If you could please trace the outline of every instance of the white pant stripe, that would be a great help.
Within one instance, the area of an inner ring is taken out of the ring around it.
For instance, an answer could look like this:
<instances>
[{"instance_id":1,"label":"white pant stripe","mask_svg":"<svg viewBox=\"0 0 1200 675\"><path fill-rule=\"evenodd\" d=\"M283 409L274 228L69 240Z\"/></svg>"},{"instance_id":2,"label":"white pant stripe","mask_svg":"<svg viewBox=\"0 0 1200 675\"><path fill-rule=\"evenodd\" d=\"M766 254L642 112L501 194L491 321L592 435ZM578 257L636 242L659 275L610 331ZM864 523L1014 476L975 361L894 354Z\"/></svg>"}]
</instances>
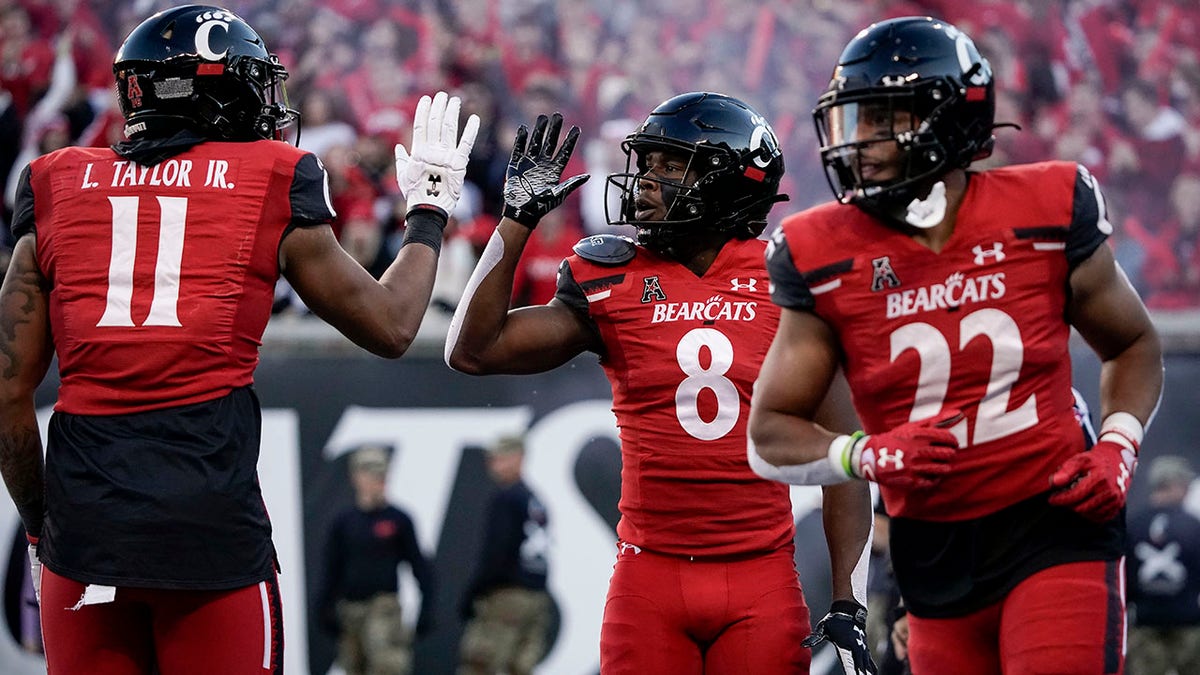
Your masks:
<instances>
[{"instance_id":1,"label":"white pant stripe","mask_svg":"<svg viewBox=\"0 0 1200 675\"><path fill-rule=\"evenodd\" d=\"M271 615L266 582L259 582L259 587L262 606L263 627L264 633L262 669L266 670L270 668L271 662Z\"/></svg>"}]
</instances>

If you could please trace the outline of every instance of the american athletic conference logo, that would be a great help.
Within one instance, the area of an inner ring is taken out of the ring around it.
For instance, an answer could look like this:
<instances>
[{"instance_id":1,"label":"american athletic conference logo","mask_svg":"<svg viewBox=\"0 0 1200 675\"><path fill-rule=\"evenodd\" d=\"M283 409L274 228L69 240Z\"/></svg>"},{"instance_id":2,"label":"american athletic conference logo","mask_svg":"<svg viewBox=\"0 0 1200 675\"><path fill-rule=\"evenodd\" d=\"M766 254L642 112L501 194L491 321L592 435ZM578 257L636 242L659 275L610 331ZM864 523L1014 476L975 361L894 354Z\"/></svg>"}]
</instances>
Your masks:
<instances>
[{"instance_id":1,"label":"american athletic conference logo","mask_svg":"<svg viewBox=\"0 0 1200 675\"><path fill-rule=\"evenodd\" d=\"M900 281L890 262L890 257L885 256L871 260L872 272L871 292L877 292L891 288L895 288L901 285Z\"/></svg>"},{"instance_id":2,"label":"american athletic conference logo","mask_svg":"<svg viewBox=\"0 0 1200 675\"><path fill-rule=\"evenodd\" d=\"M661 286L658 275L644 278L644 287L641 299L641 303L646 304L653 302L667 301L667 297Z\"/></svg>"}]
</instances>

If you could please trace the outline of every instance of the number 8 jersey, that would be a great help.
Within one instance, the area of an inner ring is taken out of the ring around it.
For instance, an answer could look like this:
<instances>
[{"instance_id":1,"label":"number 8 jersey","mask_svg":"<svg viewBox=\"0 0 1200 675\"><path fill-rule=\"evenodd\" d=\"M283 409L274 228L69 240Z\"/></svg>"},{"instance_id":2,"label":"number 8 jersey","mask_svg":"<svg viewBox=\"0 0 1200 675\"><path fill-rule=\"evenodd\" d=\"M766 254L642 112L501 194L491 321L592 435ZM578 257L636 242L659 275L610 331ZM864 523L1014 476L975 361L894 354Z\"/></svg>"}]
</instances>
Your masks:
<instances>
[{"instance_id":1,"label":"number 8 jersey","mask_svg":"<svg viewBox=\"0 0 1200 675\"><path fill-rule=\"evenodd\" d=\"M34 160L21 178L13 229L15 236L36 230L38 264L51 285L50 314L61 380L56 411L88 415L125 414L212 400L251 383L279 272L278 248L289 227L329 223L334 216L328 197L325 172L315 156L281 142L263 140L252 143L204 142L152 166L141 166L107 148L66 148Z\"/></svg>"},{"instance_id":2,"label":"number 8 jersey","mask_svg":"<svg viewBox=\"0 0 1200 675\"><path fill-rule=\"evenodd\" d=\"M747 463L747 421L752 387L778 324L779 309L770 302L762 240L732 240L726 243L702 278L683 266L617 237L607 236L583 239L560 269L557 298L571 306L595 326L606 350L600 361L611 383L622 453L619 539L659 553L694 556L721 556L772 551L790 542L794 533L788 486L756 477ZM624 262L606 263L591 250L616 245Z\"/></svg>"},{"instance_id":3,"label":"number 8 jersey","mask_svg":"<svg viewBox=\"0 0 1200 675\"><path fill-rule=\"evenodd\" d=\"M952 429L960 444L950 475L929 491L882 488L890 515L937 521L973 519L1050 489L1049 475L1067 458L1083 450L1083 438L1073 411L1069 326L1065 318L1069 273L1112 233L1098 188L1085 168L1061 161L972 173L956 219L956 230L938 253L853 206L831 203L786 218L767 252L774 301L785 308L813 312L831 325L843 350L843 365L857 411L867 433L877 433L954 408L965 412L965 419Z\"/></svg>"}]
</instances>

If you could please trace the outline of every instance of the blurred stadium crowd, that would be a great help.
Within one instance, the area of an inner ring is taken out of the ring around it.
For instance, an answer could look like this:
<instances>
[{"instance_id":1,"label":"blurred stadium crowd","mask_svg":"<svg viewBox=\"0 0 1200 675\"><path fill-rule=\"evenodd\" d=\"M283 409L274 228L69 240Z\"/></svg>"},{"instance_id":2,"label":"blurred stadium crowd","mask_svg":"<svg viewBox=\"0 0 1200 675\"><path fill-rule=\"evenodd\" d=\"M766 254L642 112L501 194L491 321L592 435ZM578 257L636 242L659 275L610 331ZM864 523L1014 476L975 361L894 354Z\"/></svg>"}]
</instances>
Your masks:
<instances>
[{"instance_id":1,"label":"blurred stadium crowd","mask_svg":"<svg viewBox=\"0 0 1200 675\"><path fill-rule=\"evenodd\" d=\"M997 120L1022 127L1000 129L992 165L1056 158L1083 162L1105 187L1118 258L1152 310L1200 309L1200 5L1191 0L671 0L231 0L222 4L253 24L289 70L288 95L303 115L299 145L320 155L330 173L332 197L340 219L334 227L346 249L369 270L382 271L399 245L404 208L393 177L392 145L405 139L418 96L442 88L456 93L484 122L468 171L469 186L448 233L433 311L451 310L500 211L504 169L515 127L556 109L583 129L582 144L567 175L588 170L594 177L574 200L541 223L522 261L514 303L542 303L552 297L557 264L581 235L606 229L604 176L625 167L620 141L655 104L679 92L710 89L743 98L766 112L786 153L788 204L775 207L774 218L831 198L818 157L810 112L852 30L878 19L911 14L939 15L971 34L998 76ZM16 175L30 158L68 144L108 145L123 138L113 93L112 54L127 31L154 11L176 4L152 0L0 0L0 184L5 186L4 217L10 217ZM304 314L296 299L281 287L276 311Z\"/></svg>"}]
</instances>

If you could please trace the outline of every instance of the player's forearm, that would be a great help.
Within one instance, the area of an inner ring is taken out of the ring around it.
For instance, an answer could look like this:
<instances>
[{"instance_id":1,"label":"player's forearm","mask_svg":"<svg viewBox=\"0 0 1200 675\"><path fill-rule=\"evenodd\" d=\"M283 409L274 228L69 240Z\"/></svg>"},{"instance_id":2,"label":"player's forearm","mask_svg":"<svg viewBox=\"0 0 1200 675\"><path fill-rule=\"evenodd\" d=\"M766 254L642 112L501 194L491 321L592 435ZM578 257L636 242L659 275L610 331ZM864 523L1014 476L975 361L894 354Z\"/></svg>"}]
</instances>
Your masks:
<instances>
[{"instance_id":1,"label":"player's forearm","mask_svg":"<svg viewBox=\"0 0 1200 675\"><path fill-rule=\"evenodd\" d=\"M42 528L44 508L44 470L40 436L31 400L21 411L15 411L10 408L5 411L4 425L0 433L0 472L28 535L40 538Z\"/></svg>"},{"instance_id":2,"label":"player's forearm","mask_svg":"<svg viewBox=\"0 0 1200 675\"><path fill-rule=\"evenodd\" d=\"M395 347L384 356L401 356L415 339L431 298L437 269L441 233L446 220L439 215L420 214L408 216L409 232L395 259L381 277L380 282L389 293L386 316L389 331L393 336L388 342ZM424 234L414 237L409 235L413 230Z\"/></svg>"},{"instance_id":3,"label":"player's forearm","mask_svg":"<svg viewBox=\"0 0 1200 675\"><path fill-rule=\"evenodd\" d=\"M1115 412L1128 412L1136 417L1147 427L1161 399L1163 384L1163 365L1161 345L1157 334L1151 328L1117 356L1103 362L1101 370L1101 411L1102 419Z\"/></svg>"},{"instance_id":4,"label":"player's forearm","mask_svg":"<svg viewBox=\"0 0 1200 675\"><path fill-rule=\"evenodd\" d=\"M50 340L48 310L49 285L37 264L35 249L36 236L26 235L17 241L0 293L0 472L28 534L37 538L41 534L44 503L43 488L43 455L33 393L48 371L53 355L53 347Z\"/></svg>"},{"instance_id":5,"label":"player's forearm","mask_svg":"<svg viewBox=\"0 0 1200 675\"><path fill-rule=\"evenodd\" d=\"M757 454L765 461L775 466L795 465L827 460L829 445L838 435L825 430L809 420L763 405L755 404L749 422L749 434Z\"/></svg>"},{"instance_id":6,"label":"player's forearm","mask_svg":"<svg viewBox=\"0 0 1200 675\"><path fill-rule=\"evenodd\" d=\"M832 578L832 596L834 600L853 600L866 607L866 587L872 530L874 521L869 484L863 480L823 487L823 523L830 555Z\"/></svg>"},{"instance_id":7,"label":"player's forearm","mask_svg":"<svg viewBox=\"0 0 1200 675\"><path fill-rule=\"evenodd\" d=\"M510 219L503 218L491 236L468 282L451 322L447 337L445 356L447 364L456 370L474 374L490 373L499 365L495 347L500 339L507 318L517 262L532 231Z\"/></svg>"},{"instance_id":8,"label":"player's forearm","mask_svg":"<svg viewBox=\"0 0 1200 675\"><path fill-rule=\"evenodd\" d=\"M824 441L826 437L833 439L838 438L810 422L782 413L765 414L761 411L751 418L751 429L747 452L747 459L752 470L761 477L794 485L835 485L850 480L850 475L830 460L828 448L831 441ZM761 439L763 447L757 446Z\"/></svg>"}]
</instances>

